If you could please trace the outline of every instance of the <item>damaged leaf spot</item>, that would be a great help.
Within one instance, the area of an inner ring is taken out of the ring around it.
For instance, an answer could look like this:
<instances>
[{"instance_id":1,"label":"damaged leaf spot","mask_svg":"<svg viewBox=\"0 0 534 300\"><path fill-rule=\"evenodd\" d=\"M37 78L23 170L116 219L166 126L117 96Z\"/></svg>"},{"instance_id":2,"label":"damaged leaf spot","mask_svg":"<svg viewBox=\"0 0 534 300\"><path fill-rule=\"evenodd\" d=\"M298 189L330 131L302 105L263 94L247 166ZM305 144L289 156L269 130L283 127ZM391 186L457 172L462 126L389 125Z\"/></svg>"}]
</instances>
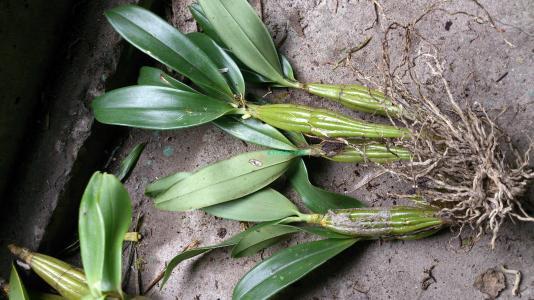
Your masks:
<instances>
[{"instance_id":1,"label":"damaged leaf spot","mask_svg":"<svg viewBox=\"0 0 534 300\"><path fill-rule=\"evenodd\" d=\"M260 167L264 164L259 160L255 159L251 159L250 158L249 163L252 165L256 167Z\"/></svg>"}]
</instances>

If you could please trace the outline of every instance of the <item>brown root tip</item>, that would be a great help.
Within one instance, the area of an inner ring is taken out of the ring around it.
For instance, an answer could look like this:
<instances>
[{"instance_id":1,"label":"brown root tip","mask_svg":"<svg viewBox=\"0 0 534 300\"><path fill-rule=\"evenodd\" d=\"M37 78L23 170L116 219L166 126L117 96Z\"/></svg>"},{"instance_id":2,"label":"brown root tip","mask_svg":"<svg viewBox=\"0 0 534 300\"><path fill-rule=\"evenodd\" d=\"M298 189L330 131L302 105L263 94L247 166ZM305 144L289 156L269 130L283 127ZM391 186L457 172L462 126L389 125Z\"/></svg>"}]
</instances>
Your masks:
<instances>
[{"instance_id":1,"label":"brown root tip","mask_svg":"<svg viewBox=\"0 0 534 300\"><path fill-rule=\"evenodd\" d=\"M7 296L9 293L9 284L2 278L0 278L0 290Z\"/></svg>"},{"instance_id":2,"label":"brown root tip","mask_svg":"<svg viewBox=\"0 0 534 300\"><path fill-rule=\"evenodd\" d=\"M29 249L22 247L20 247L14 244L10 244L9 243L8 248L12 254L13 254L26 263L26 264L31 265L31 261L33 256L33 254Z\"/></svg>"},{"instance_id":3,"label":"brown root tip","mask_svg":"<svg viewBox=\"0 0 534 300\"><path fill-rule=\"evenodd\" d=\"M7 246L11 253L17 256L22 252L22 248L21 248L18 246L14 244L10 244Z\"/></svg>"}]
</instances>

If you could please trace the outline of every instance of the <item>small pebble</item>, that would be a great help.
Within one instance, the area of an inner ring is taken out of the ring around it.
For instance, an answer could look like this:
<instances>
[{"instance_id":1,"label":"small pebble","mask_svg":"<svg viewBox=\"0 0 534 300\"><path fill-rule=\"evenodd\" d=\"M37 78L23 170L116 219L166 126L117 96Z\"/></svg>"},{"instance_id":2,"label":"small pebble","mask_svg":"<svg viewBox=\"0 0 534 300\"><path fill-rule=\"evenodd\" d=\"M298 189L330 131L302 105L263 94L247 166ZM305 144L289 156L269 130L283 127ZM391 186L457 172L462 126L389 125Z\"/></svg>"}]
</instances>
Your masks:
<instances>
[{"instance_id":1,"label":"small pebble","mask_svg":"<svg viewBox=\"0 0 534 300\"><path fill-rule=\"evenodd\" d=\"M163 154L165 157L169 157L173 155L174 149L170 146L165 146L163 150Z\"/></svg>"}]
</instances>

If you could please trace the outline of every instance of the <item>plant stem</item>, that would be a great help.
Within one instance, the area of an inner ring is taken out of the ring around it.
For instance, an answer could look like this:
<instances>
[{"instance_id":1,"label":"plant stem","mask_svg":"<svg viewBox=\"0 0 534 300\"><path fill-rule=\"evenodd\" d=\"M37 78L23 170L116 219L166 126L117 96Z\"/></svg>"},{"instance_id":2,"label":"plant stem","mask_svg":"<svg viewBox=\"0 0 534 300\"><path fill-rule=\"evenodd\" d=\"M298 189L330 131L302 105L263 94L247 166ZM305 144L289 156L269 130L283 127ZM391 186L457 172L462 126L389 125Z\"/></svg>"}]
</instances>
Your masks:
<instances>
[{"instance_id":1,"label":"plant stem","mask_svg":"<svg viewBox=\"0 0 534 300\"><path fill-rule=\"evenodd\" d=\"M285 87L292 88L302 89L304 88L304 84L297 81L287 80L287 79L283 81L278 81L277 83Z\"/></svg>"},{"instance_id":2,"label":"plant stem","mask_svg":"<svg viewBox=\"0 0 534 300\"><path fill-rule=\"evenodd\" d=\"M417 239L429 236L438 231L446 225L445 221L436 215L436 209L427 207L423 208L400 206L392 207L360 208L335 210L327 212L326 214L301 214L296 217L291 217L284 220L284 223L297 222L303 222L324 227L335 232L355 237L371 239Z\"/></svg>"},{"instance_id":3,"label":"plant stem","mask_svg":"<svg viewBox=\"0 0 534 300\"><path fill-rule=\"evenodd\" d=\"M389 146L384 144L368 143L347 143L346 141L332 140L323 140L322 142L311 146L312 152L311 156L321 157L338 162L351 163L367 162L384 163L398 161L409 160L412 158L412 154L405 148Z\"/></svg>"},{"instance_id":4,"label":"plant stem","mask_svg":"<svg viewBox=\"0 0 534 300\"><path fill-rule=\"evenodd\" d=\"M377 114L387 116L397 117L403 114L403 108L398 104L394 103L381 92L361 85L353 84L331 84L309 83L299 83L297 88L307 91L309 93L329 99L339 103L351 109L367 113Z\"/></svg>"},{"instance_id":5,"label":"plant stem","mask_svg":"<svg viewBox=\"0 0 534 300\"><path fill-rule=\"evenodd\" d=\"M89 289L87 285L85 276L83 271L67 263L52 257L38 253L35 253L26 248L24 248L11 244L8 247L11 252L25 262L35 273L56 290L59 294L68 299L80 299L89 294Z\"/></svg>"},{"instance_id":6,"label":"plant stem","mask_svg":"<svg viewBox=\"0 0 534 300\"><path fill-rule=\"evenodd\" d=\"M353 118L324 109L315 108L302 105L286 104L277 104L257 105L249 104L247 108L248 114L272 126L288 131L292 131L316 136L324 138L334 138L338 137L349 138L403 138L410 134L407 129L388 125L371 123L358 119Z\"/></svg>"}]
</instances>

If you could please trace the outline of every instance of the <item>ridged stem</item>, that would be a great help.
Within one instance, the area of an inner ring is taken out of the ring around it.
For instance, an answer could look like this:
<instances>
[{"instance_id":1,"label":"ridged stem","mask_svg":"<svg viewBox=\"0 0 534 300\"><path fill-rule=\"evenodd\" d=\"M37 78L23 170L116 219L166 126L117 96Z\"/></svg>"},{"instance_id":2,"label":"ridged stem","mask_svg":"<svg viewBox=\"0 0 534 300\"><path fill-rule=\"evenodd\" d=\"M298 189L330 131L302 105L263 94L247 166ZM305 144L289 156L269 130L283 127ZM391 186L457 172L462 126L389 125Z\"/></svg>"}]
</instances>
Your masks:
<instances>
[{"instance_id":1,"label":"ridged stem","mask_svg":"<svg viewBox=\"0 0 534 300\"><path fill-rule=\"evenodd\" d=\"M325 140L319 144L313 145L312 148L313 149L312 154L315 156L322 157L333 161L347 163L373 162L378 163L387 163L397 161L411 160L412 156L411 152L405 148L388 146L389 145L377 144L347 144L337 141L331 141Z\"/></svg>"},{"instance_id":2,"label":"ridged stem","mask_svg":"<svg viewBox=\"0 0 534 300\"><path fill-rule=\"evenodd\" d=\"M8 247L10 251L20 259L30 266L33 271L46 282L56 290L59 294L67 299L76 300L81 299L90 293L86 281L83 271L55 258L41 254L32 252L28 249L11 244Z\"/></svg>"},{"instance_id":3,"label":"ridged stem","mask_svg":"<svg viewBox=\"0 0 534 300\"><path fill-rule=\"evenodd\" d=\"M325 109L313 108L301 105L287 104L278 104L256 105L249 104L247 110L250 115L265 122L270 125L285 130L303 133L325 138L334 138L338 137L353 138L368 138L372 139L387 138L401 138L409 135L409 131L405 129L389 125L371 123L358 119L348 117Z\"/></svg>"},{"instance_id":4,"label":"ridged stem","mask_svg":"<svg viewBox=\"0 0 534 300\"><path fill-rule=\"evenodd\" d=\"M312 94L326 98L337 102L351 109L363 112L382 115L388 115L394 117L400 116L403 112L402 106L395 104L381 92L361 85L353 84L339 84L301 83L299 88L304 90Z\"/></svg>"},{"instance_id":5,"label":"ridged stem","mask_svg":"<svg viewBox=\"0 0 534 300\"><path fill-rule=\"evenodd\" d=\"M375 208L362 208L346 209L330 211L323 215L313 214L306 218L301 218L308 223L321 226L338 233L360 238L375 239L416 239L425 237L435 233L447 224L447 223L436 215L436 211L432 208L423 208L399 206L385 208L381 207Z\"/></svg>"}]
</instances>

